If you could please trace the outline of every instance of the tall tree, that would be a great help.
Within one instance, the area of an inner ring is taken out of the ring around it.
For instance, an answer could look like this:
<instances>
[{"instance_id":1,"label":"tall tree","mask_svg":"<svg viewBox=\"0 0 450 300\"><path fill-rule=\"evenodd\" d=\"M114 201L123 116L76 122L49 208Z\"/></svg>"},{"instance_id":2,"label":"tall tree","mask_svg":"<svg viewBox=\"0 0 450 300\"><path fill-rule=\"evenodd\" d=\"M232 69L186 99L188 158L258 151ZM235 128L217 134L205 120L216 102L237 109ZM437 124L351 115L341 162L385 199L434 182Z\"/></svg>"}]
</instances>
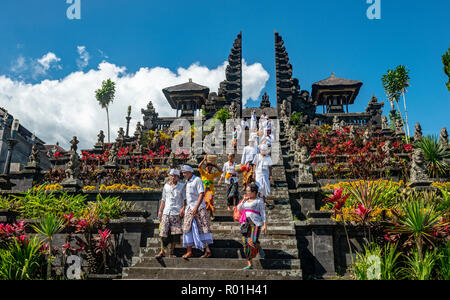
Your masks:
<instances>
[{"instance_id":1,"label":"tall tree","mask_svg":"<svg viewBox=\"0 0 450 300\"><path fill-rule=\"evenodd\" d=\"M391 113L395 111L394 103L397 105L398 111L402 120L403 124L406 129L405 135L408 141L410 134L407 113L406 99L405 95L407 90L406 89L409 85L410 78L408 69L404 65L399 65L396 69L392 70L388 70L386 74L382 76L382 81L384 89L388 98L390 102L391 108ZM401 96L403 96L406 121L403 118L398 102Z\"/></svg>"},{"instance_id":2,"label":"tall tree","mask_svg":"<svg viewBox=\"0 0 450 300\"><path fill-rule=\"evenodd\" d=\"M450 47L449 47L447 52L443 54L442 59L442 61L444 65L444 71L449 78L448 82L446 84L447 87L450 92Z\"/></svg>"},{"instance_id":3,"label":"tall tree","mask_svg":"<svg viewBox=\"0 0 450 300\"><path fill-rule=\"evenodd\" d=\"M109 113L109 109L108 111L109 104L113 102L115 94L115 83L109 79L107 80L102 82L102 86L101 89L96 90L96 98L99 103L101 107L106 109L107 116L108 134L108 143L110 143L110 130Z\"/></svg>"}]
</instances>

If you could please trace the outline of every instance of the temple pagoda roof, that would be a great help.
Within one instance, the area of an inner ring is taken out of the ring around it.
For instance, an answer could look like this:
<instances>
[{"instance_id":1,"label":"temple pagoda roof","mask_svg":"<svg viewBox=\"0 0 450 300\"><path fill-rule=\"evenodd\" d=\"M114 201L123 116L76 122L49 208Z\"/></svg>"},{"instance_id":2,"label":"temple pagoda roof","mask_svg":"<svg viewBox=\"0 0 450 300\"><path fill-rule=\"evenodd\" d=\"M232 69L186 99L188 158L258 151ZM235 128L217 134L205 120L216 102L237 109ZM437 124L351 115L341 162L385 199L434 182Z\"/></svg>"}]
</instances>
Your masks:
<instances>
[{"instance_id":1,"label":"temple pagoda roof","mask_svg":"<svg viewBox=\"0 0 450 300\"><path fill-rule=\"evenodd\" d=\"M312 97L317 104L318 105L325 105L325 95L345 95L349 97L349 101L348 104L353 104L357 95L358 95L360 89L363 84L361 81L352 80L336 77L332 72L331 76L323 80L317 82L312 85Z\"/></svg>"},{"instance_id":2,"label":"temple pagoda roof","mask_svg":"<svg viewBox=\"0 0 450 300\"><path fill-rule=\"evenodd\" d=\"M209 88L198 84L193 82L190 78L189 81L185 83L165 88L162 90L165 96L172 108L176 108L176 104L175 102L179 100L184 101L190 101L195 98L199 99L197 98L207 99L209 92Z\"/></svg>"}]
</instances>

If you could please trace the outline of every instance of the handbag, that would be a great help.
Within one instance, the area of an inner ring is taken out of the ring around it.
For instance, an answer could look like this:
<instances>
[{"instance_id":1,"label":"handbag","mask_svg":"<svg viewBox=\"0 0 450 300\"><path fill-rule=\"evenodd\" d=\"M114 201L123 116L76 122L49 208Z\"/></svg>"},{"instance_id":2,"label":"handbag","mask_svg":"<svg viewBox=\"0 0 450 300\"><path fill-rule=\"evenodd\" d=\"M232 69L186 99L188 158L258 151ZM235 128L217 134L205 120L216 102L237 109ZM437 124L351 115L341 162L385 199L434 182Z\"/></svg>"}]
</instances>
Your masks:
<instances>
[{"instance_id":1,"label":"handbag","mask_svg":"<svg viewBox=\"0 0 450 300\"><path fill-rule=\"evenodd\" d=\"M248 232L248 231L250 224L247 222L245 222L240 225L240 230L241 234L247 234Z\"/></svg>"},{"instance_id":2,"label":"handbag","mask_svg":"<svg viewBox=\"0 0 450 300\"><path fill-rule=\"evenodd\" d=\"M239 222L242 215L242 214L243 213L238 210L237 206L235 206L233 212L233 217L234 221ZM243 201L241 200L238 205Z\"/></svg>"}]
</instances>

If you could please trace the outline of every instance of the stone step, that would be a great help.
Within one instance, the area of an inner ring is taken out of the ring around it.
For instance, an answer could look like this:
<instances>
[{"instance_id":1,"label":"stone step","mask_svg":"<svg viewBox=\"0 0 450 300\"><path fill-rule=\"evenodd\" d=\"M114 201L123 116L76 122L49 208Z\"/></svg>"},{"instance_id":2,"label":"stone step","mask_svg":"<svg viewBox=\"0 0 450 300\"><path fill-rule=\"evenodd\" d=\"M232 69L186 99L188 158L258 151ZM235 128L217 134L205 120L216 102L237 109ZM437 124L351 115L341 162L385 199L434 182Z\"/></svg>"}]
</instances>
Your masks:
<instances>
[{"instance_id":1,"label":"stone step","mask_svg":"<svg viewBox=\"0 0 450 300\"><path fill-rule=\"evenodd\" d=\"M295 230L294 226L268 226L268 232L267 236L280 235L295 235ZM215 226L214 223L211 227L211 229L213 236L213 238L215 234L220 233L228 234L231 236L240 234L240 230L239 225L231 226ZM154 232L154 236L157 236L159 233L159 229L155 227Z\"/></svg>"},{"instance_id":2,"label":"stone step","mask_svg":"<svg viewBox=\"0 0 450 300\"><path fill-rule=\"evenodd\" d=\"M277 240L264 238L260 238L260 243L263 248L272 249L280 249L278 250L287 249L292 249L297 248L297 241L294 237L287 239L279 239ZM236 237L228 239L214 239L214 243L211 246L211 248L242 248L242 239L240 236L236 236ZM160 247L161 243L160 239L156 237L152 237L147 239L146 247Z\"/></svg>"},{"instance_id":3,"label":"stone step","mask_svg":"<svg viewBox=\"0 0 450 300\"><path fill-rule=\"evenodd\" d=\"M213 279L218 280L298 280L302 279L302 274L301 270L260 270L256 269L252 270L232 269L215 269L193 268L172 268L150 267L132 267L123 269L123 279L144 279L177 280L209 280Z\"/></svg>"},{"instance_id":4,"label":"stone step","mask_svg":"<svg viewBox=\"0 0 450 300\"><path fill-rule=\"evenodd\" d=\"M218 258L246 258L241 244L241 247L229 248L224 248L210 247L213 257ZM289 249L265 249L263 245L262 246L264 251L267 258L284 259L294 259L298 258L298 251L297 247ZM160 252L160 247L147 247L141 249L139 257L153 257ZM186 248L175 248L175 256L180 257L186 253ZM203 255L203 252L197 249L193 249L193 253L195 257L199 257Z\"/></svg>"},{"instance_id":5,"label":"stone step","mask_svg":"<svg viewBox=\"0 0 450 300\"><path fill-rule=\"evenodd\" d=\"M187 259L166 257L159 259L152 257L133 257L133 267L150 267L173 268L185 268L192 269L190 268L207 269L240 269L246 266L247 264L245 259L212 258L203 259L201 258L191 258ZM300 259L255 259L253 260L254 269L262 270L273 269L287 269L300 270Z\"/></svg>"}]
</instances>

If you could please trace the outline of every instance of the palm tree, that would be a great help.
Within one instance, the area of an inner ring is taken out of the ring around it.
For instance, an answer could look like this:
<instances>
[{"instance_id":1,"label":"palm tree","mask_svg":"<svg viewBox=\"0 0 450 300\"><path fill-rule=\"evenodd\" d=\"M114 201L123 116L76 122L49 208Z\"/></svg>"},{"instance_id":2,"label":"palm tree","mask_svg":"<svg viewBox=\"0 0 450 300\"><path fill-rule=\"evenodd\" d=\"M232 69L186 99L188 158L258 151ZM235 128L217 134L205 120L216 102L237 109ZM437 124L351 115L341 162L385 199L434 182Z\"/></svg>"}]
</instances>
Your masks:
<instances>
[{"instance_id":1,"label":"palm tree","mask_svg":"<svg viewBox=\"0 0 450 300\"><path fill-rule=\"evenodd\" d=\"M102 86L101 89L96 90L96 98L99 103L101 107L106 109L107 116L108 132L108 143L110 143L110 130L109 113L108 108L109 104L113 102L115 94L115 83L109 79L107 80L102 82Z\"/></svg>"},{"instance_id":2,"label":"palm tree","mask_svg":"<svg viewBox=\"0 0 450 300\"><path fill-rule=\"evenodd\" d=\"M438 138L435 134L430 136L423 137L415 143L416 147L421 149L424 156L425 161L427 165L429 174L432 177L446 177L448 173L449 169L450 161L450 150L446 147L438 142Z\"/></svg>"},{"instance_id":3,"label":"palm tree","mask_svg":"<svg viewBox=\"0 0 450 300\"><path fill-rule=\"evenodd\" d=\"M53 236L58 233L62 231L66 225L64 220L54 215L48 215L42 219L37 225L33 225L32 228L39 234L46 236L48 243L48 249L47 270L47 279L51 279L51 272L52 248Z\"/></svg>"},{"instance_id":4,"label":"palm tree","mask_svg":"<svg viewBox=\"0 0 450 300\"><path fill-rule=\"evenodd\" d=\"M411 240L415 242L420 260L424 257L422 251L424 243L428 240L432 245L433 233L437 231L449 224L442 221L443 213L437 210L434 204L425 202L422 196L418 193L413 193L408 195L404 202L400 203L400 211L392 210L394 217L392 224L393 225L388 227L388 232L396 234L405 234Z\"/></svg>"},{"instance_id":5,"label":"palm tree","mask_svg":"<svg viewBox=\"0 0 450 300\"><path fill-rule=\"evenodd\" d=\"M407 86L409 88L409 82L410 78L408 69L403 65L399 65L396 69L392 70L388 70L386 74L382 76L382 80L383 86L391 105L391 112L395 110L394 105L394 101L397 106L402 122L406 129L405 135L408 142L410 134L407 114L406 99L405 95ZM398 104L398 101L401 96L403 96L406 122L403 118L400 108Z\"/></svg>"},{"instance_id":6,"label":"palm tree","mask_svg":"<svg viewBox=\"0 0 450 300\"><path fill-rule=\"evenodd\" d=\"M444 71L449 78L449 80L446 84L447 87L450 92L450 47L449 47L447 52L442 56L442 61L444 65Z\"/></svg>"}]
</instances>

